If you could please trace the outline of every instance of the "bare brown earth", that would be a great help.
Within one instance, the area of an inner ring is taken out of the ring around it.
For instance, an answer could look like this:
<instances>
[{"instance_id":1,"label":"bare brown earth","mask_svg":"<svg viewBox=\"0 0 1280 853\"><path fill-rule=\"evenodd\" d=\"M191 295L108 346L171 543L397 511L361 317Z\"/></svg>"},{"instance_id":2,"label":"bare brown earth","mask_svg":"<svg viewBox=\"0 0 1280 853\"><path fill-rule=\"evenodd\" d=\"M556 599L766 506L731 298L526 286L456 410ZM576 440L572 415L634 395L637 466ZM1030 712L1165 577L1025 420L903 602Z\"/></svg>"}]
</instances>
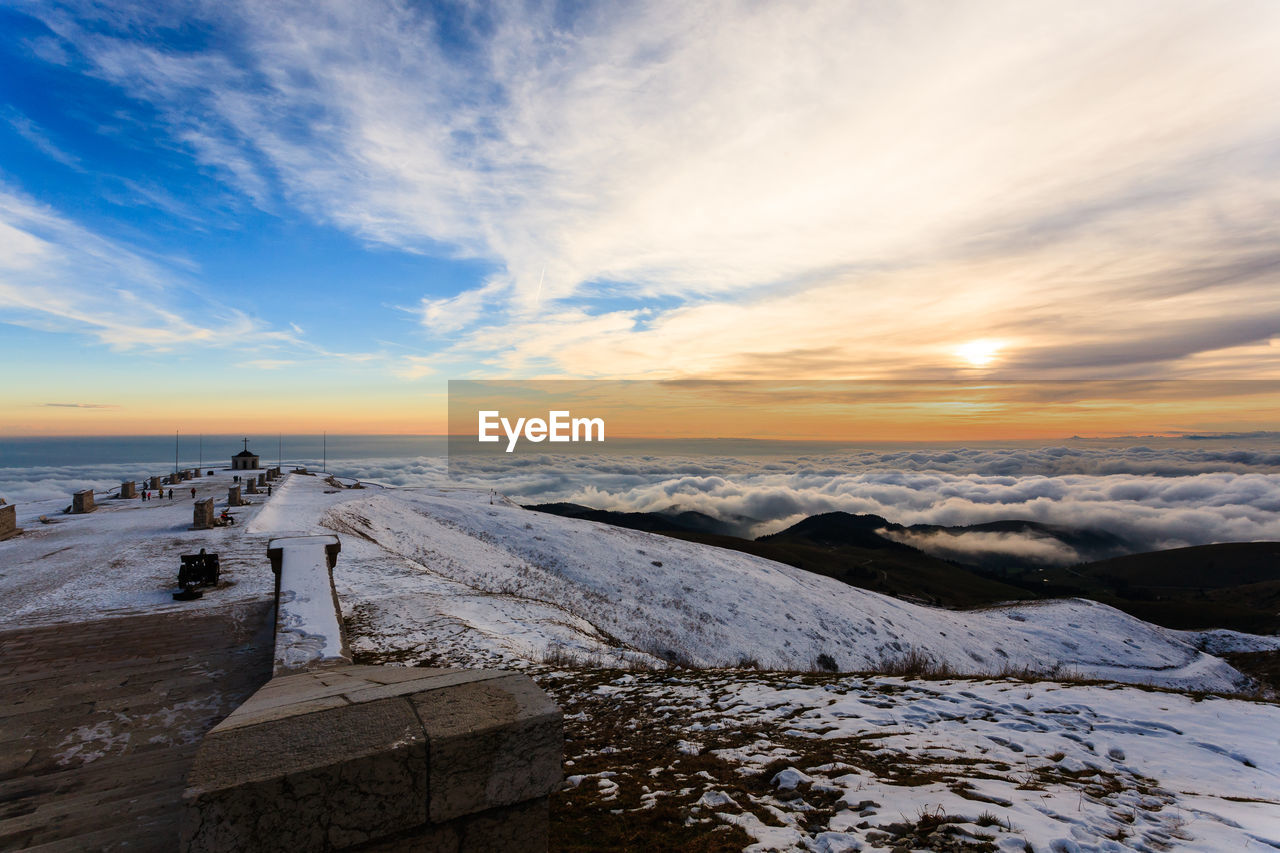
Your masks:
<instances>
[{"instance_id":1,"label":"bare brown earth","mask_svg":"<svg viewBox=\"0 0 1280 853\"><path fill-rule=\"evenodd\" d=\"M193 601L191 611L125 617L0 632L0 850L73 851L117 849L171 851L177 847L182 789L201 737L271 677L273 607L269 601L212 609Z\"/></svg>"}]
</instances>

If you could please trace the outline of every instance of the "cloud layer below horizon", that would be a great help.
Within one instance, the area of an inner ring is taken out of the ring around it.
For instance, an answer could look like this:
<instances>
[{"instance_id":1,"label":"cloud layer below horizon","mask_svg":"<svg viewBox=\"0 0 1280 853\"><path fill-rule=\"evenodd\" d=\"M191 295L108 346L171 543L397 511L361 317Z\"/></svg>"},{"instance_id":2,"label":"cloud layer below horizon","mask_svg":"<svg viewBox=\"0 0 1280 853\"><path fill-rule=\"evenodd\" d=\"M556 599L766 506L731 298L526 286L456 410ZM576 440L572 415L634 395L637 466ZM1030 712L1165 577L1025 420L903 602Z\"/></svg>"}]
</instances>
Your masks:
<instances>
[{"instance_id":1,"label":"cloud layer below horizon","mask_svg":"<svg viewBox=\"0 0 1280 853\"><path fill-rule=\"evenodd\" d=\"M634 512L695 511L738 525L741 535L757 536L780 530L810 515L834 511L879 515L896 524L964 525L1015 519L1112 534L1137 551L1234 541L1280 541L1280 454L1273 448L1224 450L1134 448L1101 450L1053 447L1033 449L971 449L842 453L808 457L655 456L603 457L525 457L450 480L443 457L328 459L330 472L399 487L452 483L497 489L525 504L566 501L603 509ZM149 469L143 464L0 469L0 493L12 503L67 497L75 488L110 488ZM907 534L909 544L948 558L978 555L1019 556L1031 565L1073 563L1085 557L1056 541L1033 536L985 533L946 538Z\"/></svg>"}]
</instances>

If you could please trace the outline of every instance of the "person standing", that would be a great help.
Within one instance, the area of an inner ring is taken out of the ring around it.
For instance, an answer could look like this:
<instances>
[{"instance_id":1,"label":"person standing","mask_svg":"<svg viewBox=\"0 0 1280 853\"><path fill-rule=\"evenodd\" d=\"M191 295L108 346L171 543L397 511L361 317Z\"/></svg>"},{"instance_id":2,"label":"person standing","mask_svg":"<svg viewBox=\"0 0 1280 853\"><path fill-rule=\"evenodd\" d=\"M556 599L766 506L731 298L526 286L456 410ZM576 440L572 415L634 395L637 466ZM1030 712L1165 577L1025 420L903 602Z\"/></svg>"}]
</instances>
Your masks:
<instances>
[{"instance_id":1,"label":"person standing","mask_svg":"<svg viewBox=\"0 0 1280 853\"><path fill-rule=\"evenodd\" d=\"M168 499L171 500L173 499L173 490L171 487L168 492Z\"/></svg>"}]
</instances>

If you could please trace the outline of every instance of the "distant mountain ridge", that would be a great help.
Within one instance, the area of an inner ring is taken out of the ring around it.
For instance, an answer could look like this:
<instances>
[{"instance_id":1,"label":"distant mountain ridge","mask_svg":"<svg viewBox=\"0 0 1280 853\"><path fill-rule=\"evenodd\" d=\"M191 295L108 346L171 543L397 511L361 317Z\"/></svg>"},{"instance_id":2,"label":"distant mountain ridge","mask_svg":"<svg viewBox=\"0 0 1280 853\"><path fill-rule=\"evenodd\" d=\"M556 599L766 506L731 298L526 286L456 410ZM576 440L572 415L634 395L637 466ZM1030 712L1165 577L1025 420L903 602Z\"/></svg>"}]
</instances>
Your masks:
<instances>
[{"instance_id":1,"label":"distant mountain ridge","mask_svg":"<svg viewBox=\"0 0 1280 853\"><path fill-rule=\"evenodd\" d=\"M837 579L854 586L929 604L966 608L1025 598L1083 597L1106 603L1153 623L1180 629L1226 628L1254 633L1280 632L1280 543L1228 543L1141 553L1122 538L1104 531L1013 519L958 526L897 524L878 515L831 512L810 516L781 531L752 540L733 534L749 520L728 523L701 513L673 511L632 513L598 510L567 502L527 507L542 512L610 524L749 553ZM1016 537L1032 542L1057 543L1082 559L1059 567L995 551L948 552L946 560L907 543L929 537L954 537L958 543L975 534Z\"/></svg>"},{"instance_id":2,"label":"distant mountain ridge","mask_svg":"<svg viewBox=\"0 0 1280 853\"><path fill-rule=\"evenodd\" d=\"M601 522L621 527L649 532L681 531L733 536L759 521L742 516L734 522L726 522L706 514L690 510L670 510L658 512L625 512L597 509L569 502L557 502L526 506L527 509L565 517Z\"/></svg>"}]
</instances>

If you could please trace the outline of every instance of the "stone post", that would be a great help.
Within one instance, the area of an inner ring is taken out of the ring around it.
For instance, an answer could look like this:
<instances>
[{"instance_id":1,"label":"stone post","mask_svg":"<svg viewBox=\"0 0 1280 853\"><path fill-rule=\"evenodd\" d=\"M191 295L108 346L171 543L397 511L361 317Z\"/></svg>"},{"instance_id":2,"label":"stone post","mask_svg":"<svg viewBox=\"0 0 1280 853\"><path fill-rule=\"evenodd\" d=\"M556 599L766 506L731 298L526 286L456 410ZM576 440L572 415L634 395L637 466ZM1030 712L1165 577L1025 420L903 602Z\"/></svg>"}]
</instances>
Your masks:
<instances>
[{"instance_id":1,"label":"stone post","mask_svg":"<svg viewBox=\"0 0 1280 853\"><path fill-rule=\"evenodd\" d=\"M135 481L124 481L121 485L118 497L121 499L132 499L138 497Z\"/></svg>"},{"instance_id":2,"label":"stone post","mask_svg":"<svg viewBox=\"0 0 1280 853\"><path fill-rule=\"evenodd\" d=\"M157 491L160 489L162 482L162 476L150 476L148 483L148 489L151 491Z\"/></svg>"},{"instance_id":3,"label":"stone post","mask_svg":"<svg viewBox=\"0 0 1280 853\"><path fill-rule=\"evenodd\" d=\"M245 491L248 494L258 494L257 483L256 479L249 479Z\"/></svg>"},{"instance_id":4,"label":"stone post","mask_svg":"<svg viewBox=\"0 0 1280 853\"><path fill-rule=\"evenodd\" d=\"M214 500L212 497L202 500L196 501L194 505L192 529L209 529L214 527Z\"/></svg>"},{"instance_id":5,"label":"stone post","mask_svg":"<svg viewBox=\"0 0 1280 853\"><path fill-rule=\"evenodd\" d=\"M243 502L241 494L241 488L238 484L229 488L228 493L228 505L232 507L238 507L243 505Z\"/></svg>"},{"instance_id":6,"label":"stone post","mask_svg":"<svg viewBox=\"0 0 1280 853\"><path fill-rule=\"evenodd\" d=\"M9 504L0 505L0 541L6 540L23 532L23 529L17 527L16 518L16 509L15 505Z\"/></svg>"},{"instance_id":7,"label":"stone post","mask_svg":"<svg viewBox=\"0 0 1280 853\"><path fill-rule=\"evenodd\" d=\"M94 499L94 493L92 489L87 489L73 493L72 513L79 514L92 512L97 508Z\"/></svg>"},{"instance_id":8,"label":"stone post","mask_svg":"<svg viewBox=\"0 0 1280 853\"><path fill-rule=\"evenodd\" d=\"M266 473L260 473L257 477L257 486L261 487L266 485Z\"/></svg>"}]
</instances>

